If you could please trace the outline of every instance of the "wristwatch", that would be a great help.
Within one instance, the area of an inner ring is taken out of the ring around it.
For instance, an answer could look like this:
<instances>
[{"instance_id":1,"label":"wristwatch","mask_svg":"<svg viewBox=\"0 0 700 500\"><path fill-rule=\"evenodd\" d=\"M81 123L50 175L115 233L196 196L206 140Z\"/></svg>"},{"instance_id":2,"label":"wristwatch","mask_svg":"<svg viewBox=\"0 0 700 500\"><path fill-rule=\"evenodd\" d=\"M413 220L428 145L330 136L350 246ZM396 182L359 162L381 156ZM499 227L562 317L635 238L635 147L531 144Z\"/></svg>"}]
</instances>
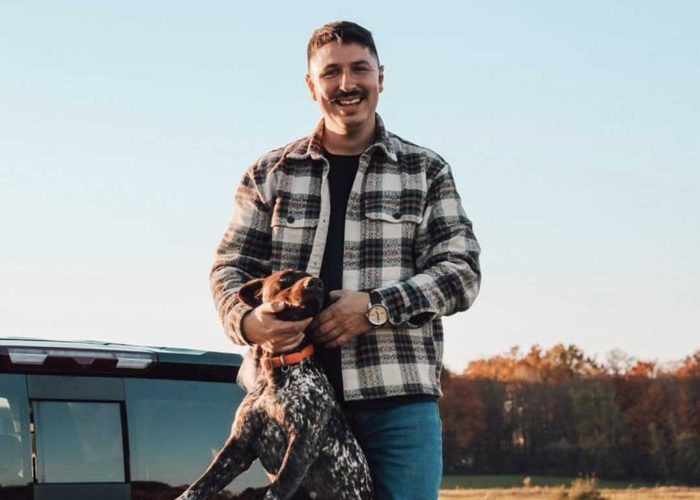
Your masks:
<instances>
[{"instance_id":1,"label":"wristwatch","mask_svg":"<svg viewBox=\"0 0 700 500\"><path fill-rule=\"evenodd\" d=\"M389 316L389 312L387 308L383 303L380 294L374 291L369 292L370 297L370 301L366 315L367 320L376 328L384 325L388 322Z\"/></svg>"}]
</instances>

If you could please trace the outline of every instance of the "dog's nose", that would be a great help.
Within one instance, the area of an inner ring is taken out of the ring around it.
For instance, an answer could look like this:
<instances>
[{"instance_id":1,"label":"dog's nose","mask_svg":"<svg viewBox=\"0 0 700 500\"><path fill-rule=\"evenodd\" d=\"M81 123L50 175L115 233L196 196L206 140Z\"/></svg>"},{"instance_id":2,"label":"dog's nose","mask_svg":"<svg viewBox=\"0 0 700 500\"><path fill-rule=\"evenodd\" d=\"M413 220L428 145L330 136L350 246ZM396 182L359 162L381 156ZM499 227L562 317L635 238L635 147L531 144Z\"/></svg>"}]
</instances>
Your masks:
<instances>
[{"instance_id":1,"label":"dog's nose","mask_svg":"<svg viewBox=\"0 0 700 500\"><path fill-rule=\"evenodd\" d=\"M317 288L319 289L323 287L322 281L319 278L309 277L305 283L305 288L310 288L308 289Z\"/></svg>"}]
</instances>

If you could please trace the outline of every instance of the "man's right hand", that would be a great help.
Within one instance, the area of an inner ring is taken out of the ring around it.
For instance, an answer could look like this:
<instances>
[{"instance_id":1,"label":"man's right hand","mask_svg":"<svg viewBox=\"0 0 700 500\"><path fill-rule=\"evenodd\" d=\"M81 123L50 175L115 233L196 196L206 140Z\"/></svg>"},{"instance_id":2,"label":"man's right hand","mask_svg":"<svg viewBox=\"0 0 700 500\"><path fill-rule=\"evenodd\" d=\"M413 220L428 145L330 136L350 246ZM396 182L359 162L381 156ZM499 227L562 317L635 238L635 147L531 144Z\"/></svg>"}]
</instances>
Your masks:
<instances>
[{"instance_id":1,"label":"man's right hand","mask_svg":"<svg viewBox=\"0 0 700 500\"><path fill-rule=\"evenodd\" d=\"M301 344L304 338L304 331L311 322L313 318L297 321L281 321L274 315L284 309L285 305L281 300L268 303L263 303L245 315L242 322L242 334L249 343L258 345L265 351L271 354L277 354L291 351Z\"/></svg>"}]
</instances>

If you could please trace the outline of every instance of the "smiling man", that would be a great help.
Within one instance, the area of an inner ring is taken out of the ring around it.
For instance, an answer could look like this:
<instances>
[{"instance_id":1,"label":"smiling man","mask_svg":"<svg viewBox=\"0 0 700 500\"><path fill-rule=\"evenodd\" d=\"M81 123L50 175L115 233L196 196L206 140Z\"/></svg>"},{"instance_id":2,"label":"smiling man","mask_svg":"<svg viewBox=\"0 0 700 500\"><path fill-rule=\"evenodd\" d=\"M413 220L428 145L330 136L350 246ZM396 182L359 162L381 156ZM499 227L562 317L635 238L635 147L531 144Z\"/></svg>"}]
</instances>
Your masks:
<instances>
[{"instance_id":1,"label":"smiling man","mask_svg":"<svg viewBox=\"0 0 700 500\"><path fill-rule=\"evenodd\" d=\"M352 22L335 22L317 29L309 40L307 86L323 117L313 134L266 154L247 170L238 189L234 217L219 248L211 276L213 295L227 334L238 344L257 344L270 353L288 353L298 348L307 333L316 345L318 356L369 462L378 499L437 499L442 471L441 423L438 408L443 346L442 317L469 308L477 296L480 284L479 247L460 202L449 165L437 154L388 132L375 110L384 84L384 73L371 32ZM236 293L245 282L290 267L322 278L332 301L313 321L283 322L273 315L285 306L277 302L252 309L238 300Z\"/></svg>"}]
</instances>

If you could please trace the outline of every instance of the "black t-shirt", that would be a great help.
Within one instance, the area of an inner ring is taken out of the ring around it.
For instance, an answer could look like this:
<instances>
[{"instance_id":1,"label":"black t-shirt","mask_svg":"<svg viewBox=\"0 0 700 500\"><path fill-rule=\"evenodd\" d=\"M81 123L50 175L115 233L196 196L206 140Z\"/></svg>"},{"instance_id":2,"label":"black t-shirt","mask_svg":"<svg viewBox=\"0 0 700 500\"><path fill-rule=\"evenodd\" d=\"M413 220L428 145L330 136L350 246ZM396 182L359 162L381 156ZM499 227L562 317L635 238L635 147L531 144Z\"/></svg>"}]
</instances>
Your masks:
<instances>
[{"instance_id":1,"label":"black t-shirt","mask_svg":"<svg viewBox=\"0 0 700 500\"><path fill-rule=\"evenodd\" d=\"M325 155L329 162L330 166L328 177L331 210L325 249L320 273L326 292L342 289L343 260L345 224L347 204L352 187L359 165L360 155L344 156L331 154L326 152ZM340 348L326 348L321 345L316 345L316 355L336 393L337 399L342 402L343 398L340 353Z\"/></svg>"}]
</instances>

